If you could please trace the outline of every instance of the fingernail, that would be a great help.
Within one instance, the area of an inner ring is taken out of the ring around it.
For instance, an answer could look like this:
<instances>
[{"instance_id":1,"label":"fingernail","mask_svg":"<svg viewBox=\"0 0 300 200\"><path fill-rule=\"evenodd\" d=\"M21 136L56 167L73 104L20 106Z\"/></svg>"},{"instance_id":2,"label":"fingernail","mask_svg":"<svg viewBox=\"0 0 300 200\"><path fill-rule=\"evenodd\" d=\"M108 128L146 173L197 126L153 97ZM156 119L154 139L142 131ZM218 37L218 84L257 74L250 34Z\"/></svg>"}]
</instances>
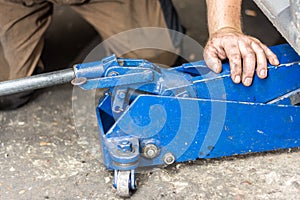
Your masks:
<instances>
[{"instance_id":1,"label":"fingernail","mask_svg":"<svg viewBox=\"0 0 300 200\"><path fill-rule=\"evenodd\" d=\"M250 86L252 82L252 78L246 78L244 81L244 85L249 86Z\"/></svg>"},{"instance_id":2,"label":"fingernail","mask_svg":"<svg viewBox=\"0 0 300 200\"><path fill-rule=\"evenodd\" d=\"M274 65L279 65L279 61L276 57L274 60L273 58Z\"/></svg>"},{"instance_id":3,"label":"fingernail","mask_svg":"<svg viewBox=\"0 0 300 200\"><path fill-rule=\"evenodd\" d=\"M235 84L236 83L240 83L241 79L242 78L238 75L236 75L234 79Z\"/></svg>"},{"instance_id":4,"label":"fingernail","mask_svg":"<svg viewBox=\"0 0 300 200\"><path fill-rule=\"evenodd\" d=\"M261 77L265 77L267 75L267 71L265 69L261 69L263 70L260 70L260 75Z\"/></svg>"}]
</instances>

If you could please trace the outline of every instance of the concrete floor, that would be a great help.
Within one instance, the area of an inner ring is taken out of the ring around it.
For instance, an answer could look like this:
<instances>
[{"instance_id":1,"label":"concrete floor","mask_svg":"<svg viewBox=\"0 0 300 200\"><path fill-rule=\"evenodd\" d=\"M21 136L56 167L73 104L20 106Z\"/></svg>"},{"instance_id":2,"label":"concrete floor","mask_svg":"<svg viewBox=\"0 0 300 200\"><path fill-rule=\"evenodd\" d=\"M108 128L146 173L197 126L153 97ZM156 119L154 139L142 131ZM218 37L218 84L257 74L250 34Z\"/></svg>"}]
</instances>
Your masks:
<instances>
[{"instance_id":1,"label":"concrete floor","mask_svg":"<svg viewBox=\"0 0 300 200\"><path fill-rule=\"evenodd\" d=\"M111 183L113 177L111 173L105 170L101 157L100 147L97 136L97 127L94 114L82 105L79 113L75 114L78 118L74 121L74 114L71 109L77 96L72 93L72 87L69 84L41 90L32 102L20 109L8 112L0 112L0 199L118 199ZM289 149L288 150L244 156L207 160L199 160L191 162L175 164L166 168L156 168L137 175L138 183L138 189L131 199L267 199L299 199L300 189L300 149ZM46 44L43 57L48 70L71 66L74 62L80 62L84 57L100 40L92 28L79 17L64 7L56 9L53 23L46 36ZM182 0L175 0L175 4L180 13L180 18L187 29L187 33L201 44L205 44L207 36L204 1ZM244 24L246 32L258 37L270 46L283 41L279 35L250 1L245 1L243 13L250 13L254 10L255 18L244 14Z\"/></svg>"}]
</instances>

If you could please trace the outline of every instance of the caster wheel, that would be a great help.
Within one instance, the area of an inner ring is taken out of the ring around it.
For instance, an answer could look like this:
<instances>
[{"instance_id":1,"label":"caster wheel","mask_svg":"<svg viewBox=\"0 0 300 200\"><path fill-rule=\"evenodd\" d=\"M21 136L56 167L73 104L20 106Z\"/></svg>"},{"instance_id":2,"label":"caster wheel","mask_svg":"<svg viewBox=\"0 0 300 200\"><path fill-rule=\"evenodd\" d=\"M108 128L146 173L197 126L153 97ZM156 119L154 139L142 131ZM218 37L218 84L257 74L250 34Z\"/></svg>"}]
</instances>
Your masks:
<instances>
[{"instance_id":1,"label":"caster wheel","mask_svg":"<svg viewBox=\"0 0 300 200\"><path fill-rule=\"evenodd\" d=\"M133 190L135 190L135 181L134 172L133 170L131 171L115 171L115 188L116 186L118 196L123 197L121 198L126 198L130 197Z\"/></svg>"}]
</instances>

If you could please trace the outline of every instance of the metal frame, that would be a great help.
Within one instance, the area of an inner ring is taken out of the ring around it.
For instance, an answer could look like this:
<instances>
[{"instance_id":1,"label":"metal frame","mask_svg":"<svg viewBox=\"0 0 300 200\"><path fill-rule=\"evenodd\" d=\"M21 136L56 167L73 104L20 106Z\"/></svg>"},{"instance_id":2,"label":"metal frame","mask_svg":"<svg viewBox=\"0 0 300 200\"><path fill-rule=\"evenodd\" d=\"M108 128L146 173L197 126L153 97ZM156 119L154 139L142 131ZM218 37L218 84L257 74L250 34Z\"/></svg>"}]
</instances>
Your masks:
<instances>
[{"instance_id":1,"label":"metal frame","mask_svg":"<svg viewBox=\"0 0 300 200\"><path fill-rule=\"evenodd\" d=\"M291 99L300 89L300 56L288 45L272 46L272 50L280 60L281 66L268 66L269 77L263 81L255 76L253 86L247 87L240 85L232 84L228 63L223 64L223 71L220 75L210 72L203 61L188 64L170 69L164 69L144 60L124 59L118 59L112 55L101 62L101 78L90 73L75 73L77 78L86 80L79 86L85 89L110 87L104 98L100 100L97 110L97 114L104 161L107 169L116 171L114 184L120 196L126 197L130 196L130 191L135 189L134 171L138 168L169 164L202 158L212 158L287 148L300 147L300 107L294 105ZM74 67L79 71L92 65L82 64Z\"/></svg>"}]
</instances>

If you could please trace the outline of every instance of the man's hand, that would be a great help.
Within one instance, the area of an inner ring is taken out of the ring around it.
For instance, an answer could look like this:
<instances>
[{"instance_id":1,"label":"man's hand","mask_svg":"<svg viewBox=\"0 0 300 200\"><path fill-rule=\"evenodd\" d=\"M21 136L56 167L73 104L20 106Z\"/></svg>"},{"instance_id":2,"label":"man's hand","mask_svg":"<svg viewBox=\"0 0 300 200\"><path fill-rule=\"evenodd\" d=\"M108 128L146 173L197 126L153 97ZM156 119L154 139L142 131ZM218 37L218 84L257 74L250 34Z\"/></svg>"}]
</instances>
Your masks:
<instances>
[{"instance_id":1,"label":"man's hand","mask_svg":"<svg viewBox=\"0 0 300 200\"><path fill-rule=\"evenodd\" d=\"M209 68L218 73L222 70L221 60L228 58L229 60L232 82L238 83L242 82L246 86L250 86L252 82L255 71L260 78L267 78L267 60L273 65L278 65L279 62L276 56L267 46L263 44L257 39L243 34L241 26L241 8L242 0L206 0L208 16L208 25L210 37L204 51L204 58Z\"/></svg>"},{"instance_id":2,"label":"man's hand","mask_svg":"<svg viewBox=\"0 0 300 200\"><path fill-rule=\"evenodd\" d=\"M214 72L219 73L222 71L222 66L221 61L228 58L230 66L231 76L234 83L238 83L242 82L246 86L250 86L252 82L255 70L258 76L258 77L263 79L267 77L267 60L273 65L278 65L279 63L277 57L267 46L263 44L257 39L250 36L245 35L240 31L230 27L225 27L213 33L208 41L204 51L204 58L208 67L214 71Z\"/></svg>"}]
</instances>

